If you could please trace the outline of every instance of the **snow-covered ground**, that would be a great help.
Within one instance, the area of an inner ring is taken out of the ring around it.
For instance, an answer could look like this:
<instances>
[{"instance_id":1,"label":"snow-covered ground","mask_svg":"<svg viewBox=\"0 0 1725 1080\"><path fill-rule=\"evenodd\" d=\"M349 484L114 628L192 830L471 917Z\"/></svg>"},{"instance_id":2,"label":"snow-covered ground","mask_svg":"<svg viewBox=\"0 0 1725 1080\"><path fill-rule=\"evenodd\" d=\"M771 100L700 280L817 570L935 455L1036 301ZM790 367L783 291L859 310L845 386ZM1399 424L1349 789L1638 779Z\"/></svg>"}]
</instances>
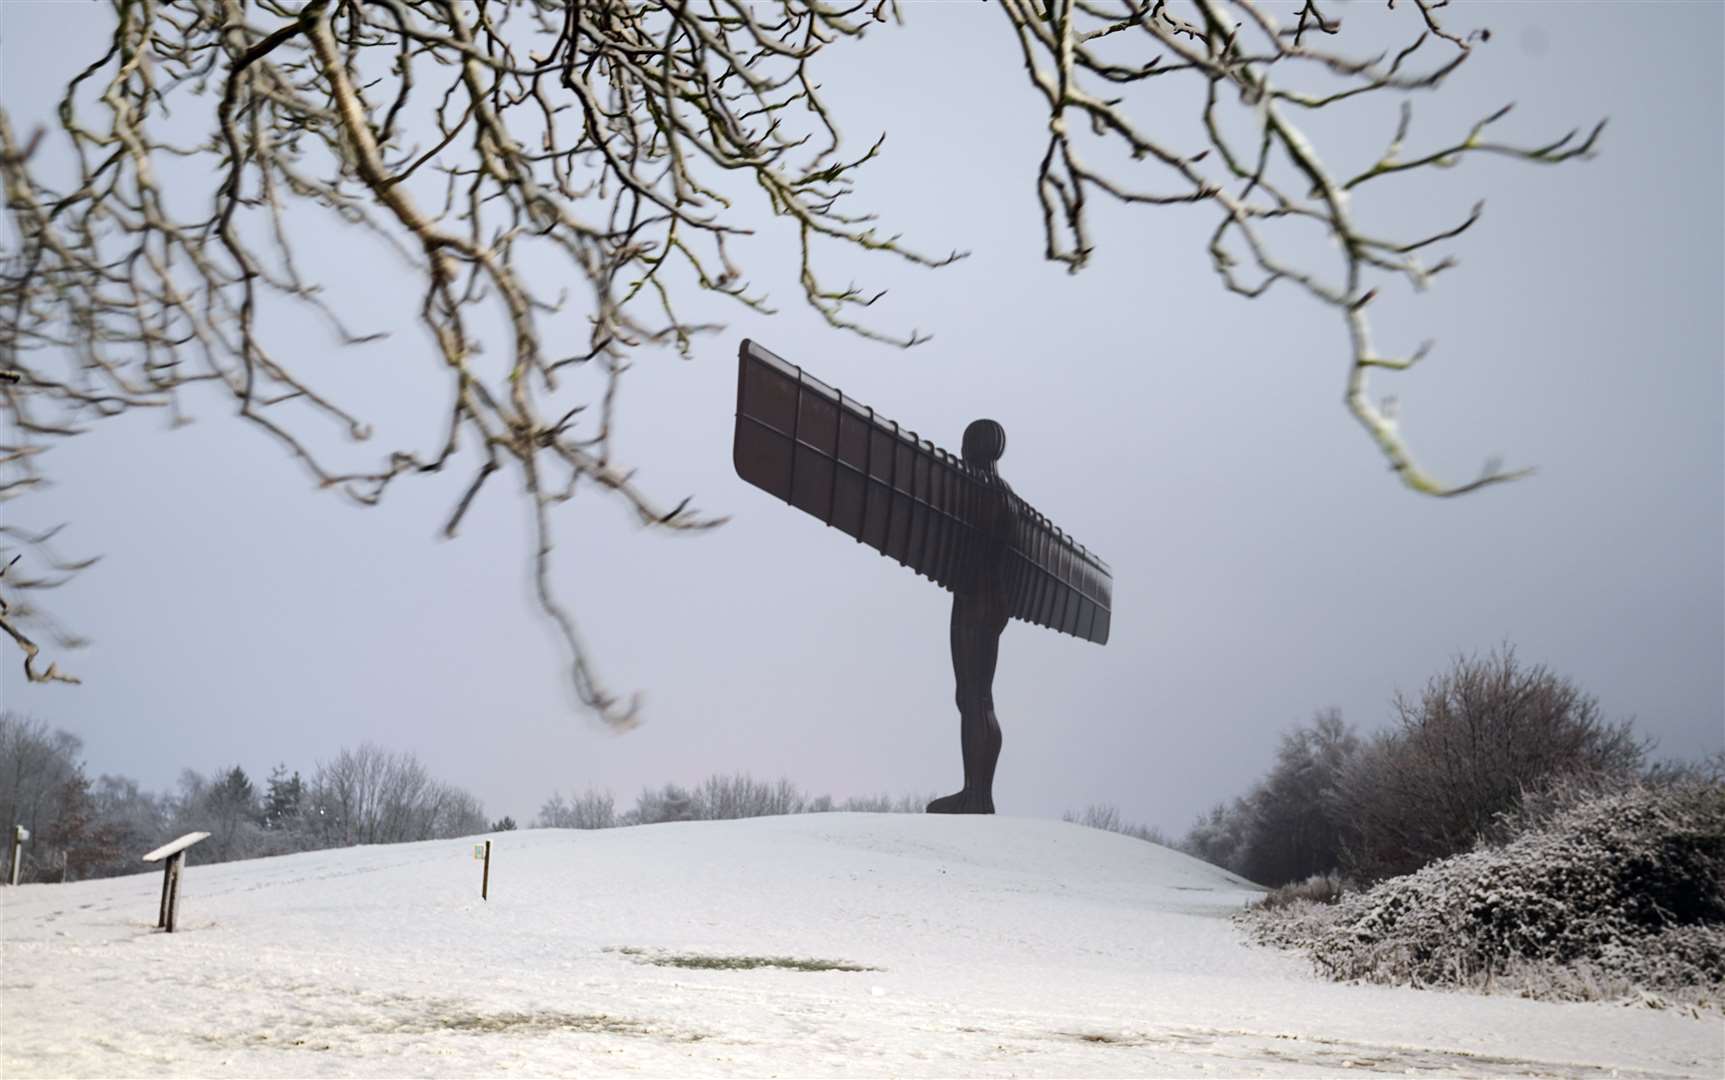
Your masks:
<instances>
[{"instance_id":1,"label":"snow-covered ground","mask_svg":"<svg viewBox=\"0 0 1725 1080\"><path fill-rule=\"evenodd\" d=\"M490 902L482 902L471 840L357 848L211 866L188 867L177 934L154 931L159 876L0 889L0 1076L605 1074L1182 1076L1335 1075L1344 1073L1725 1076L1725 1021L1637 1007L1576 1005L1324 983L1299 958L1245 945L1226 918L1253 890L1220 870L1152 844L1056 822L1024 819L832 814L585 832L537 830L495 835ZM828 961L868 970L679 967L691 957Z\"/></svg>"}]
</instances>

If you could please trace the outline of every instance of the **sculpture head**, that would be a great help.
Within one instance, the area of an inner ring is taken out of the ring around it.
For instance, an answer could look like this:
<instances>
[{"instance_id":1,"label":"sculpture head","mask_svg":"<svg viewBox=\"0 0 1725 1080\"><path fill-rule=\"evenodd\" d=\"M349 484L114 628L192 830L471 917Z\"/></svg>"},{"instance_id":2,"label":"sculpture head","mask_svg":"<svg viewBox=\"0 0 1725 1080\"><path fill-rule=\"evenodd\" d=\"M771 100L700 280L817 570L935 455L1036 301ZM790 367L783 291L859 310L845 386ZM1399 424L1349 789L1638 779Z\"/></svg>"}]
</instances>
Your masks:
<instances>
[{"instance_id":1,"label":"sculpture head","mask_svg":"<svg viewBox=\"0 0 1725 1080\"><path fill-rule=\"evenodd\" d=\"M1006 439L1002 425L991 419L978 419L969 424L964 433L962 445L962 457L968 463L979 466L991 466L1004 454Z\"/></svg>"}]
</instances>

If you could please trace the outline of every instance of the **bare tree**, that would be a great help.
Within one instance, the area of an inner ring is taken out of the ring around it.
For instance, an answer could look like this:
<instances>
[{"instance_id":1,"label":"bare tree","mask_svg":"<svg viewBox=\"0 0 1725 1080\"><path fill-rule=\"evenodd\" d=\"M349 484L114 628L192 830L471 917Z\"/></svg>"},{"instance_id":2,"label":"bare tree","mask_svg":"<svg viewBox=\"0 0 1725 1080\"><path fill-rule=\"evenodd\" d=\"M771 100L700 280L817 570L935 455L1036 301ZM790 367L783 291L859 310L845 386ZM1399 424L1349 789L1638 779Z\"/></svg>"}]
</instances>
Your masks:
<instances>
[{"instance_id":1,"label":"bare tree","mask_svg":"<svg viewBox=\"0 0 1725 1080\"><path fill-rule=\"evenodd\" d=\"M86 876L101 876L135 869L137 857L167 838L169 809L163 800L141 789L137 781L121 775L103 774L95 781L92 792L100 850L95 852L78 867Z\"/></svg>"},{"instance_id":2,"label":"bare tree","mask_svg":"<svg viewBox=\"0 0 1725 1080\"><path fill-rule=\"evenodd\" d=\"M261 853L265 839L256 787L240 766L236 765L218 773L218 778L209 784L198 809L212 835L210 839L210 853L204 857L210 861L227 861L253 857Z\"/></svg>"},{"instance_id":3,"label":"bare tree","mask_svg":"<svg viewBox=\"0 0 1725 1080\"><path fill-rule=\"evenodd\" d=\"M465 790L441 782L436 785L439 795L435 802L435 813L428 816L421 839L438 839L473 835L491 830L482 804L479 799Z\"/></svg>"},{"instance_id":4,"label":"bare tree","mask_svg":"<svg viewBox=\"0 0 1725 1080\"><path fill-rule=\"evenodd\" d=\"M696 809L694 797L688 789L675 783L667 783L661 788L644 787L632 809L624 813L618 820L618 825L637 825L696 820Z\"/></svg>"},{"instance_id":5,"label":"bare tree","mask_svg":"<svg viewBox=\"0 0 1725 1080\"><path fill-rule=\"evenodd\" d=\"M78 737L59 729L50 730L42 721L9 711L0 711L0 828L9 832L16 824L40 835L53 816L60 790L79 776L82 742Z\"/></svg>"},{"instance_id":6,"label":"bare tree","mask_svg":"<svg viewBox=\"0 0 1725 1080\"><path fill-rule=\"evenodd\" d=\"M375 822L368 842L394 842L427 838L448 793L439 789L423 765L411 753L385 755L379 781Z\"/></svg>"},{"instance_id":7,"label":"bare tree","mask_svg":"<svg viewBox=\"0 0 1725 1080\"><path fill-rule=\"evenodd\" d=\"M1337 787L1359 750L1359 739L1344 722L1338 709L1321 709L1307 726L1298 726L1283 735L1273 766L1246 796L1250 811L1249 827L1237 858L1241 874L1258 883L1275 887L1334 872L1342 864L1346 822L1337 804Z\"/></svg>"},{"instance_id":8,"label":"bare tree","mask_svg":"<svg viewBox=\"0 0 1725 1080\"><path fill-rule=\"evenodd\" d=\"M16 435L0 446L0 498L25 493L42 481L41 451L99 419L146 407L181 419L187 387L206 382L300 462L318 485L374 505L399 478L459 467L467 473L443 530L451 537L491 477L512 469L532 511L536 599L565 643L577 697L616 728L635 722L637 701L615 696L598 681L569 608L550 588L551 512L586 483L622 500L646 527L703 530L717 520L651 498L614 454L620 382L633 349L657 343L688 351L693 335L716 327L680 316L677 297L703 291L767 312L727 243L750 230L747 192L797 238L802 296L834 327L909 347L926 337L861 321L879 292L827 284L816 267L822 245L859 248L934 268L962 254L923 255L848 206L857 172L883 144L848 154L812 66L818 54L898 15L894 0L586 0L379 0L118 0L109 49L82 69L63 94L52 139L21 133L0 109L0 175L15 243L0 281L0 397ZM1350 334L1347 403L1408 486L1425 494L1452 495L1518 476L1490 464L1476 481L1445 486L1417 467L1387 407L1368 400L1366 378L1374 369L1405 370L1427 353L1380 354L1366 318L1377 277L1401 277L1420 287L1452 261L1420 258L1477 222L1480 210L1426 237L1382 237L1365 226L1349 200L1391 177L1487 152L1548 164L1590 153L1598 134L1525 149L1485 137L1496 112L1463 137L1407 153L1409 107L1381 160L1356 173L1333 171L1295 118L1373 95L1435 91L1486 35L1449 32L1431 0L1407 4L1417 37L1393 57L1341 55L1317 44L1340 34L1340 21L1308 1L1287 28L1250 0L1002 0L1027 72L1049 106L1050 141L1037 174L1050 258L1079 270L1092 252L1086 209L1096 194L1142 206L1206 202L1221 214L1209 255L1228 288L1252 297L1285 280L1336 311ZM377 336L345 321L295 259L294 226L323 214L396 253L418 281L430 363L450 402L433 445L344 454L329 432L366 440L371 426L312 383L303 333L282 334L280 312L314 315L345 343ZM1190 146L1137 117L1120 91L1173 76L1202 82L1204 146ZM1152 191L1084 163L1077 142L1082 128L1172 178L1172 188ZM1334 280L1277 249L1272 225L1317 224L1339 244L1343 262ZM557 265L585 284L579 348L557 348L550 330L570 298L540 292L533 266ZM54 665L40 671L20 607L0 610L32 681L65 676ZM77 167L67 184L45 180L44 145L60 146ZM1256 127L1249 146L1223 136L1229 107ZM9 591L55 583L80 564L54 559L60 573L4 582ZM180 157L214 170L175 180ZM1343 86L1303 90L1301 71ZM187 127L185 118L201 94L207 119ZM3 547L35 535L0 533Z\"/></svg>"},{"instance_id":9,"label":"bare tree","mask_svg":"<svg viewBox=\"0 0 1725 1080\"><path fill-rule=\"evenodd\" d=\"M323 846L404 842L467 835L485 830L487 822L481 803L468 792L434 779L413 753L389 751L369 742L354 750L343 748L330 762L317 764L310 786L310 816L317 820Z\"/></svg>"},{"instance_id":10,"label":"bare tree","mask_svg":"<svg viewBox=\"0 0 1725 1080\"><path fill-rule=\"evenodd\" d=\"M1247 796L1235 798L1232 803L1217 803L1208 812L1200 814L1177 845L1179 849L1212 864L1238 873L1242 872L1243 858L1255 824L1255 809L1250 797L1256 792L1250 792Z\"/></svg>"},{"instance_id":11,"label":"bare tree","mask_svg":"<svg viewBox=\"0 0 1725 1080\"><path fill-rule=\"evenodd\" d=\"M1596 699L1543 666L1523 667L1509 646L1482 657L1458 657L1447 671L1432 678L1418 697L1396 696L1397 725L1371 740L1334 770L1334 821L1340 826L1343 868L1365 881L1408 872L1437 859L1468 850L1492 829L1499 815L1514 811L1525 793L1559 781L1622 778L1640 771L1648 746L1629 722L1604 720Z\"/></svg>"},{"instance_id":12,"label":"bare tree","mask_svg":"<svg viewBox=\"0 0 1725 1080\"><path fill-rule=\"evenodd\" d=\"M80 167L71 187L51 190L31 169L31 154L0 110L0 171L18 244L0 288L0 346L20 381L0 389L20 440L0 451L8 494L39 484L38 451L98 419L142 406L179 412L186 387L206 381L233 395L241 415L286 447L321 485L371 505L401 476L437 472L461 457L470 474L444 527L453 536L483 485L506 465L516 468L533 511L537 599L566 642L578 697L616 727L633 722L635 703L614 697L595 680L572 617L550 589L551 510L586 481L625 500L645 526L702 530L716 521L651 499L612 456L618 388L630 349L649 342L687 348L704 326L681 318L672 301L674 278L764 311L726 247L741 232L723 174L745 176L801 239L803 293L834 325L910 345L855 321L874 295L824 286L815 269L816 239L837 241L931 265L954 259L921 256L845 209L849 174L880 145L849 161L806 63L833 39L860 36L869 15L858 6L789 2L760 22L749 4L386 2L186 0L160 4L119 4L110 48L68 86L58 125ZM264 312L283 303L316 314L344 341L360 341L297 268L289 217L322 210L394 249L423 285L420 313L451 401L440 443L337 464L307 429L321 419L362 440L370 428L310 384L294 341L268 332ZM585 345L572 352L552 346L543 326L569 298L541 294L526 268L549 255L587 285ZM167 107L191 90L216 99L207 149L178 146L164 132ZM208 200L176 198L160 178L178 153L208 154L220 173ZM487 343L486 321L498 315L505 330ZM506 362L485 365L486 344Z\"/></svg>"},{"instance_id":13,"label":"bare tree","mask_svg":"<svg viewBox=\"0 0 1725 1080\"><path fill-rule=\"evenodd\" d=\"M807 801L796 785L786 777L774 782L758 781L745 772L728 776L716 774L708 777L692 794L691 817L696 820L724 820L803 813Z\"/></svg>"},{"instance_id":14,"label":"bare tree","mask_svg":"<svg viewBox=\"0 0 1725 1080\"><path fill-rule=\"evenodd\" d=\"M597 791L590 789L565 801L560 792L556 792L542 805L534 827L584 829L605 829L614 827L618 824L613 795L608 791Z\"/></svg>"}]
</instances>

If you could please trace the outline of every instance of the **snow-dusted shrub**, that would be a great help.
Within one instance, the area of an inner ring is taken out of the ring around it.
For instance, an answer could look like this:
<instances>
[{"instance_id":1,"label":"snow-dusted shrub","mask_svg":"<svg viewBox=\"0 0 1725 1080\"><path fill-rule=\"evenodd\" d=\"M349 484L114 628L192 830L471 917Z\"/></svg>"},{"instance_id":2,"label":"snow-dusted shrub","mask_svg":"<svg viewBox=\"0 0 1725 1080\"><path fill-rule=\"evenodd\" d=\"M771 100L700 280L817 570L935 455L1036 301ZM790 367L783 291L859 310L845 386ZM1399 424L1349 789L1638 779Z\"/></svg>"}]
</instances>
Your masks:
<instances>
[{"instance_id":1,"label":"snow-dusted shrub","mask_svg":"<svg viewBox=\"0 0 1725 1080\"><path fill-rule=\"evenodd\" d=\"M1716 1000L1725 990L1725 784L1686 781L1663 785L1634 785L1574 802L1503 845L1452 856L1324 907L1308 903L1252 910L1242 918L1258 941L1308 950L1319 969L1339 979L1411 984L1486 987L1503 980L1519 991L1557 997L1618 997L1633 990L1692 991Z\"/></svg>"},{"instance_id":2,"label":"snow-dusted shrub","mask_svg":"<svg viewBox=\"0 0 1725 1080\"><path fill-rule=\"evenodd\" d=\"M1232 803L1217 803L1208 812L1201 815L1177 845L1179 849L1199 859L1237 874L1241 873L1242 857L1255 822L1254 799L1257 791L1255 787L1246 797L1236 797Z\"/></svg>"},{"instance_id":3,"label":"snow-dusted shrub","mask_svg":"<svg viewBox=\"0 0 1725 1080\"><path fill-rule=\"evenodd\" d=\"M1327 874L1314 874L1302 881L1292 882L1274 888L1257 902L1255 906L1272 909L1288 906L1297 902L1307 902L1320 905L1335 904L1347 892L1347 886L1340 874L1332 872Z\"/></svg>"},{"instance_id":4,"label":"snow-dusted shrub","mask_svg":"<svg viewBox=\"0 0 1725 1080\"><path fill-rule=\"evenodd\" d=\"M1257 943L1289 950L1306 950L1328 933L1339 917L1338 904L1301 897L1295 897L1284 903L1272 905L1261 902L1254 903L1236 916L1236 921L1242 924L1251 938Z\"/></svg>"}]
</instances>

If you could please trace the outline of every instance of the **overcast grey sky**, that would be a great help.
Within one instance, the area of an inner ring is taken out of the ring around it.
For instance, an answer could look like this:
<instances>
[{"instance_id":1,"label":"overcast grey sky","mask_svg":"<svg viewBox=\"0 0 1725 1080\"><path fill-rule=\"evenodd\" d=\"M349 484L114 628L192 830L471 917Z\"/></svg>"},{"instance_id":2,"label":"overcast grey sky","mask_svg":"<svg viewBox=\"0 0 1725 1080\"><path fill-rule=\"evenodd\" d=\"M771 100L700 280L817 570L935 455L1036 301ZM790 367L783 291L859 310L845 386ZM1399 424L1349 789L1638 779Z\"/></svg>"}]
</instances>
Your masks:
<instances>
[{"instance_id":1,"label":"overcast grey sky","mask_svg":"<svg viewBox=\"0 0 1725 1080\"><path fill-rule=\"evenodd\" d=\"M524 821L554 789L611 788L626 805L641 786L742 769L836 795L954 790L961 770L947 641L948 594L737 480L729 462L738 339L747 336L951 449L970 418L998 418L1010 437L1001 471L1019 493L1113 566L1114 636L1103 649L1016 622L1006 632L995 696L1006 739L995 795L1003 814L1051 815L1100 800L1173 831L1263 773L1281 731L1332 704L1365 732L1386 724L1395 690L1415 691L1454 656L1505 643L1574 680L1679 757L1725 748L1725 388L1721 4L1452 4L1449 22L1496 32L1438 97L1421 100L1413 140L1445 138L1510 99L1519 105L1501 133L1528 142L1611 116L1598 159L1549 169L1487 158L1357 200L1392 227L1457 215L1486 195L1486 219L1452 247L1462 265L1418 299L1387 285L1376 325L1386 349L1439 339L1425 367L1376 384L1400 398L1403 427L1430 468L1468 479L1489 454L1540 470L1531 480L1449 501L1402 490L1341 404L1348 355L1338 319L1290 291L1252 302L1225 293L1208 265L1209 211L1097 209L1095 262L1077 277L1045 263L1033 181L1047 126L1001 14L980 4L908 4L906 23L830 55L824 85L857 149L887 130L885 154L862 174L862 200L925 249L970 248L971 259L935 273L870 261L858 278L894 287L877 311L886 326L932 330L935 340L907 353L833 333L800 306L781 240L756 244L748 265L783 311L770 318L716 308L730 323L684 363L671 352L644 352L624 389L622 448L650 490L733 518L701 537L642 534L621 506L588 495L559 510L559 578L610 685L645 692L645 725L616 737L572 709L552 635L528 599L526 509L512 491L488 491L456 542L434 540L463 477L413 481L369 511L314 491L285 455L212 398L193 427L167 432L158 417L130 416L53 450L54 489L0 511L33 526L69 519L66 548L106 559L55 598L55 612L96 644L62 659L86 679L80 688L26 686L11 654L0 668L2 702L83 737L90 767L169 787L181 767L300 768L365 739L418 753L438 774ZM0 86L18 127L48 116L60 84L94 54L109 18L105 6L9 2L0 13ZM305 365L374 404L378 419L434 439L444 396L423 338L410 328L384 344L342 353L309 332ZM310 257L361 313L412 312L411 286L352 259L347 237L330 228ZM1388 100L1319 131L1335 157L1373 161L1395 120Z\"/></svg>"}]
</instances>

